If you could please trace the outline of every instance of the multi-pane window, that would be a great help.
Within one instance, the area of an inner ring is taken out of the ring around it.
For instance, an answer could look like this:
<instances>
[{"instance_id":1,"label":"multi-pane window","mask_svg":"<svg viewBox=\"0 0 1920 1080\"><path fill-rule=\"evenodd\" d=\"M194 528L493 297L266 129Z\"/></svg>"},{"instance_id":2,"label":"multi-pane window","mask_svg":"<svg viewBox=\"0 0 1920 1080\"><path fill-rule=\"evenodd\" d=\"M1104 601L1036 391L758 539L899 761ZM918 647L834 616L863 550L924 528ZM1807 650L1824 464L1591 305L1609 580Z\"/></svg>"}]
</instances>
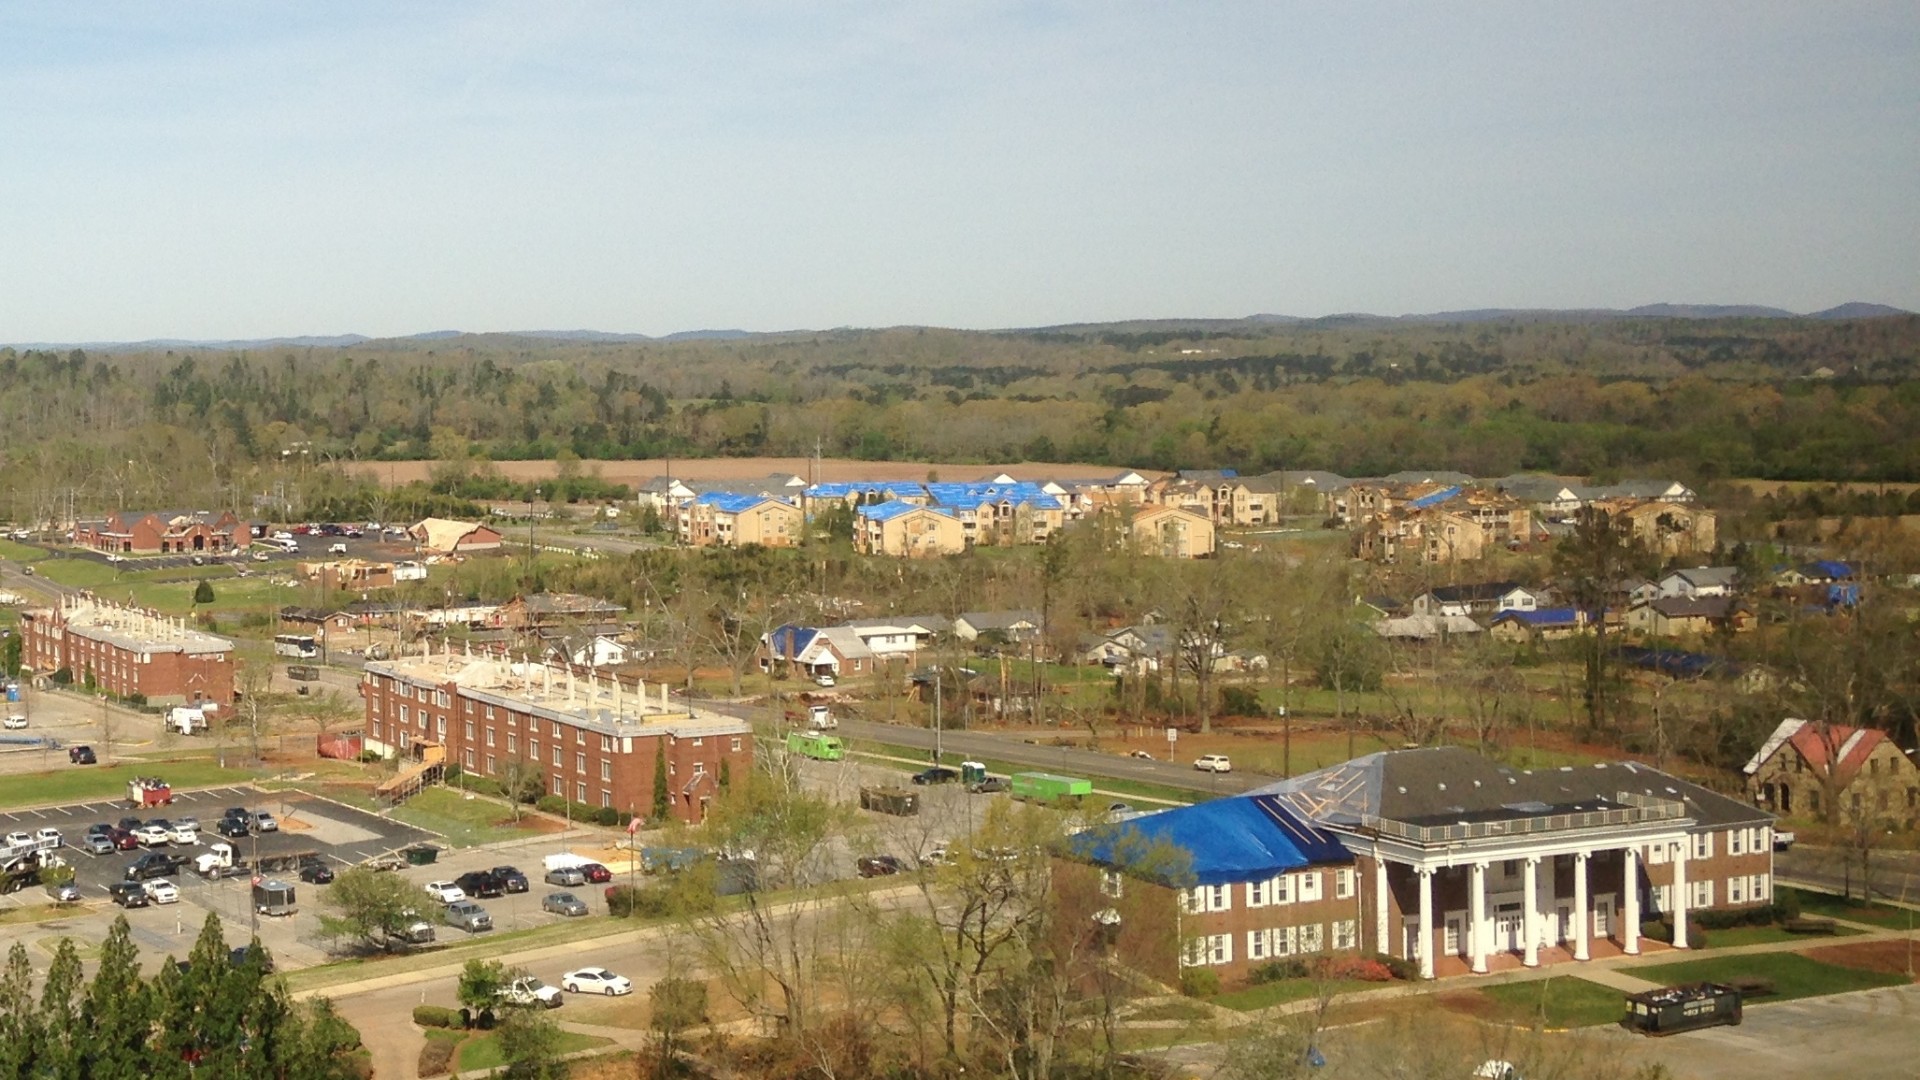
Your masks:
<instances>
[{"instance_id":1,"label":"multi-pane window","mask_svg":"<svg viewBox=\"0 0 1920 1080\"><path fill-rule=\"evenodd\" d=\"M1690 882L1690 889L1691 895L1689 899L1690 906L1696 908L1711 907L1714 903L1715 883L1710 880Z\"/></svg>"},{"instance_id":2,"label":"multi-pane window","mask_svg":"<svg viewBox=\"0 0 1920 1080\"><path fill-rule=\"evenodd\" d=\"M1215 885L1206 887L1209 891L1207 911L1226 911L1231 909L1231 891L1229 885Z\"/></svg>"},{"instance_id":3,"label":"multi-pane window","mask_svg":"<svg viewBox=\"0 0 1920 1080\"><path fill-rule=\"evenodd\" d=\"M1322 888L1322 876L1319 870L1310 870L1299 873L1298 900L1303 903L1314 902L1323 899Z\"/></svg>"},{"instance_id":4,"label":"multi-pane window","mask_svg":"<svg viewBox=\"0 0 1920 1080\"><path fill-rule=\"evenodd\" d=\"M611 778L611 762L603 759L600 763L600 779L604 782L610 782Z\"/></svg>"},{"instance_id":5,"label":"multi-pane window","mask_svg":"<svg viewBox=\"0 0 1920 1080\"><path fill-rule=\"evenodd\" d=\"M1745 842L1747 833L1747 829L1734 829L1728 831L1728 855L1740 855L1745 853Z\"/></svg>"},{"instance_id":6,"label":"multi-pane window","mask_svg":"<svg viewBox=\"0 0 1920 1080\"><path fill-rule=\"evenodd\" d=\"M492 775L496 773L496 757L490 753L486 758L485 770L488 775Z\"/></svg>"},{"instance_id":7,"label":"multi-pane window","mask_svg":"<svg viewBox=\"0 0 1920 1080\"><path fill-rule=\"evenodd\" d=\"M507 750L509 754L513 754L517 752L518 736L510 732L507 737Z\"/></svg>"},{"instance_id":8,"label":"multi-pane window","mask_svg":"<svg viewBox=\"0 0 1920 1080\"><path fill-rule=\"evenodd\" d=\"M1270 936L1272 931L1265 929L1247 931L1247 960L1263 960L1269 956Z\"/></svg>"},{"instance_id":9,"label":"multi-pane window","mask_svg":"<svg viewBox=\"0 0 1920 1080\"><path fill-rule=\"evenodd\" d=\"M1655 865L1667 863L1668 859L1668 845L1664 842L1650 845L1648 852L1648 862Z\"/></svg>"},{"instance_id":10,"label":"multi-pane window","mask_svg":"<svg viewBox=\"0 0 1920 1080\"><path fill-rule=\"evenodd\" d=\"M1289 926L1273 928L1270 932L1270 943L1272 956L1283 957L1293 955L1297 950L1297 928Z\"/></svg>"},{"instance_id":11,"label":"multi-pane window","mask_svg":"<svg viewBox=\"0 0 1920 1080\"><path fill-rule=\"evenodd\" d=\"M1232 936L1228 934L1209 935L1208 942L1208 963L1215 965L1224 965L1232 962L1234 954Z\"/></svg>"},{"instance_id":12,"label":"multi-pane window","mask_svg":"<svg viewBox=\"0 0 1920 1080\"><path fill-rule=\"evenodd\" d=\"M495 746L495 730L490 727L485 730L485 745L490 748Z\"/></svg>"},{"instance_id":13,"label":"multi-pane window","mask_svg":"<svg viewBox=\"0 0 1920 1080\"><path fill-rule=\"evenodd\" d=\"M586 755L583 753L576 753L576 772L585 774L586 768Z\"/></svg>"},{"instance_id":14,"label":"multi-pane window","mask_svg":"<svg viewBox=\"0 0 1920 1080\"><path fill-rule=\"evenodd\" d=\"M1111 870L1103 870L1101 874L1100 890L1103 896L1116 899L1121 898L1124 890L1124 878L1120 872Z\"/></svg>"},{"instance_id":15,"label":"multi-pane window","mask_svg":"<svg viewBox=\"0 0 1920 1080\"><path fill-rule=\"evenodd\" d=\"M740 752L742 748L742 737L734 736L731 740L730 750L736 753Z\"/></svg>"},{"instance_id":16,"label":"multi-pane window","mask_svg":"<svg viewBox=\"0 0 1920 1080\"><path fill-rule=\"evenodd\" d=\"M1302 953L1312 953L1321 951L1324 944L1324 924L1314 923L1298 927L1298 951Z\"/></svg>"},{"instance_id":17,"label":"multi-pane window","mask_svg":"<svg viewBox=\"0 0 1920 1080\"><path fill-rule=\"evenodd\" d=\"M1357 947L1357 921L1352 919L1333 922L1333 949L1352 949Z\"/></svg>"},{"instance_id":18,"label":"multi-pane window","mask_svg":"<svg viewBox=\"0 0 1920 1080\"><path fill-rule=\"evenodd\" d=\"M1713 841L1713 835L1710 831L1693 835L1693 845L1692 858L1697 859L1707 859L1713 857L1714 846Z\"/></svg>"},{"instance_id":19,"label":"multi-pane window","mask_svg":"<svg viewBox=\"0 0 1920 1080\"><path fill-rule=\"evenodd\" d=\"M1246 883L1246 905L1249 909L1262 908L1269 903L1270 885L1269 880L1263 879Z\"/></svg>"},{"instance_id":20,"label":"multi-pane window","mask_svg":"<svg viewBox=\"0 0 1920 1080\"><path fill-rule=\"evenodd\" d=\"M473 720L466 720L464 723L464 738L471 742L475 737L475 726Z\"/></svg>"},{"instance_id":21,"label":"multi-pane window","mask_svg":"<svg viewBox=\"0 0 1920 1080\"><path fill-rule=\"evenodd\" d=\"M1293 876L1284 874L1272 879L1272 903L1279 905L1285 905L1293 902Z\"/></svg>"},{"instance_id":22,"label":"multi-pane window","mask_svg":"<svg viewBox=\"0 0 1920 1080\"><path fill-rule=\"evenodd\" d=\"M576 796L575 801L584 804L588 796L588 785L583 781L576 783Z\"/></svg>"},{"instance_id":23,"label":"multi-pane window","mask_svg":"<svg viewBox=\"0 0 1920 1080\"><path fill-rule=\"evenodd\" d=\"M1336 899L1350 899L1354 896L1356 881L1356 871L1350 867L1343 867L1335 870L1336 894Z\"/></svg>"},{"instance_id":24,"label":"multi-pane window","mask_svg":"<svg viewBox=\"0 0 1920 1080\"><path fill-rule=\"evenodd\" d=\"M562 764L562 749L559 743L555 743L552 747L551 752L551 764L558 769Z\"/></svg>"},{"instance_id":25,"label":"multi-pane window","mask_svg":"<svg viewBox=\"0 0 1920 1080\"><path fill-rule=\"evenodd\" d=\"M1727 898L1729 904L1740 904L1744 902L1746 879L1741 876L1729 877L1727 884Z\"/></svg>"}]
</instances>

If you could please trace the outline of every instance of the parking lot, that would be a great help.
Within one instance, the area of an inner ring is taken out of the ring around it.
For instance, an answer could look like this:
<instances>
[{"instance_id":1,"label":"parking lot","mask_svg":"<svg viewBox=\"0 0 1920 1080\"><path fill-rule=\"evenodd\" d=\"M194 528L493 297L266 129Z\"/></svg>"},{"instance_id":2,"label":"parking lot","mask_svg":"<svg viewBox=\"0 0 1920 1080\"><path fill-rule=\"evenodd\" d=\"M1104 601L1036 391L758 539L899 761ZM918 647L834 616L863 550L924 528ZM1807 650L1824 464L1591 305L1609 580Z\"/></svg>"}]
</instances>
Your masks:
<instances>
[{"instance_id":1,"label":"parking lot","mask_svg":"<svg viewBox=\"0 0 1920 1080\"><path fill-rule=\"evenodd\" d=\"M250 863L262 857L283 857L310 852L337 870L433 838L431 833L338 803L295 792L283 794L236 786L209 790L176 792L173 804L136 811L124 800L105 800L64 806L0 813L0 832L59 829L66 843L63 853L74 866L83 899L106 897L108 885L124 880L125 871L146 849L92 855L80 846L88 826L97 823L113 824L128 816L150 821L162 818L176 822L185 817L197 817L202 831L197 845L170 844L151 848L191 860L217 841L233 846L236 860ZM236 839L220 837L214 829L227 807L270 811L281 824L278 830ZM189 901L195 890L214 885L185 867L170 877Z\"/></svg>"}]
</instances>

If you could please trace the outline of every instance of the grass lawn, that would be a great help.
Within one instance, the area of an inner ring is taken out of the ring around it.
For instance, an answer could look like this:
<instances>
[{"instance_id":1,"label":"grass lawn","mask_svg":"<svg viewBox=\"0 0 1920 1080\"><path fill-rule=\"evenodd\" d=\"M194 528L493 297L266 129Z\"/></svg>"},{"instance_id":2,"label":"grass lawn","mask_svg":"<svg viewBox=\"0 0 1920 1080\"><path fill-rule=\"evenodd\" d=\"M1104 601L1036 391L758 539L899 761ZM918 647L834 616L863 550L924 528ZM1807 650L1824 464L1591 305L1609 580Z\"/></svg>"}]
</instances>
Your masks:
<instances>
[{"instance_id":1,"label":"grass lawn","mask_svg":"<svg viewBox=\"0 0 1920 1080\"><path fill-rule=\"evenodd\" d=\"M1127 1021L1175 1021L1206 1022L1212 1020L1213 1012L1200 1002L1187 1000L1156 1003L1125 1013L1123 1019Z\"/></svg>"},{"instance_id":2,"label":"grass lawn","mask_svg":"<svg viewBox=\"0 0 1920 1080\"><path fill-rule=\"evenodd\" d=\"M178 788L188 789L252 783L259 775L258 771L223 767L210 760L143 761L105 766L68 766L63 755L56 754L48 758L61 764L44 772L0 777L0 807L11 808L125 798L128 780L139 775L158 775Z\"/></svg>"},{"instance_id":3,"label":"grass lawn","mask_svg":"<svg viewBox=\"0 0 1920 1080\"><path fill-rule=\"evenodd\" d=\"M391 814L394 819L442 834L454 847L470 847L532 836L541 831L530 827L515 827L510 822L512 811L494 800L477 797L468 799L456 788L433 786L410 798ZM504 826L495 823L509 821Z\"/></svg>"},{"instance_id":4,"label":"grass lawn","mask_svg":"<svg viewBox=\"0 0 1920 1080\"><path fill-rule=\"evenodd\" d=\"M1820 962L1795 953L1768 953L1733 956L1713 957L1677 963L1627 969L1636 977L1667 985L1704 981L1724 982L1739 977L1765 978L1773 982L1776 991L1757 1000L1768 1001L1827 995L1903 984L1909 981L1902 975L1867 971Z\"/></svg>"},{"instance_id":5,"label":"grass lawn","mask_svg":"<svg viewBox=\"0 0 1920 1080\"><path fill-rule=\"evenodd\" d=\"M1783 901L1790 892L1798 901L1803 915L1844 919L1890 929L1905 930L1912 926L1920 929L1920 913L1885 904L1850 901L1832 894L1784 888L1778 890ZM1710 941L1717 943L1717 937L1710 933Z\"/></svg>"},{"instance_id":6,"label":"grass lawn","mask_svg":"<svg viewBox=\"0 0 1920 1080\"><path fill-rule=\"evenodd\" d=\"M1255 1011L1277 1005L1313 998L1323 992L1333 995L1338 995L1379 988L1392 984L1359 980L1336 980L1325 982L1310 978L1299 978L1276 981L1220 994L1208 999L1211 1004L1240 1011Z\"/></svg>"},{"instance_id":7,"label":"grass lawn","mask_svg":"<svg viewBox=\"0 0 1920 1080\"><path fill-rule=\"evenodd\" d=\"M1542 980L1486 986L1480 991L1496 1003L1516 1021L1543 1020L1544 1026L1556 1028L1582 1027L1619 1022L1624 1012L1624 995L1618 990L1572 976L1557 976Z\"/></svg>"},{"instance_id":8,"label":"grass lawn","mask_svg":"<svg viewBox=\"0 0 1920 1080\"><path fill-rule=\"evenodd\" d=\"M1204 802L1209 796L1204 792L1191 791L1132 781L1094 777L1096 790L1127 795L1132 795L1178 803ZM956 768L964 760L980 760L990 773L1002 775L1035 771L1062 772L1059 768L1016 764L992 759L974 759L959 753L948 753L942 757L942 763ZM929 761L929 753L925 750L882 744L856 744L852 747L855 753L881 754L888 757L916 761ZM906 772L917 771L893 761L884 761L879 763L899 768Z\"/></svg>"},{"instance_id":9,"label":"grass lawn","mask_svg":"<svg viewBox=\"0 0 1920 1080\"><path fill-rule=\"evenodd\" d=\"M505 1064L496 1033L487 1033L470 1038L461 1045L457 1058L458 1068L461 1072L497 1068ZM610 1044L611 1040L604 1037L561 1031L556 1046L556 1054L567 1054Z\"/></svg>"}]
</instances>

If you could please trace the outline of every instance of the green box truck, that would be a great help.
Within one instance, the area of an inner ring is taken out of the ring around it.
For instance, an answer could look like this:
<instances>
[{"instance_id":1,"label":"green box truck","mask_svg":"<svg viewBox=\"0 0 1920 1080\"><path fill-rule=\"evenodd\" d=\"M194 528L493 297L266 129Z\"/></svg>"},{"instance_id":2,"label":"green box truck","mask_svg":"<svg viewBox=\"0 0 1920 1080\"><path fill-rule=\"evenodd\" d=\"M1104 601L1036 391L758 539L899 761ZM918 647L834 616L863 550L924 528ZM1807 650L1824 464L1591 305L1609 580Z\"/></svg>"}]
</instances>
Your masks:
<instances>
[{"instance_id":1,"label":"green box truck","mask_svg":"<svg viewBox=\"0 0 1920 1080\"><path fill-rule=\"evenodd\" d=\"M1093 788L1090 780L1045 773L1014 773L1011 778L1011 793L1016 798L1041 802L1052 802L1081 798L1092 794Z\"/></svg>"},{"instance_id":2,"label":"green box truck","mask_svg":"<svg viewBox=\"0 0 1920 1080\"><path fill-rule=\"evenodd\" d=\"M788 752L823 761L838 761L844 758L845 750L843 741L837 737L816 732L794 732L787 735L786 748Z\"/></svg>"}]
</instances>

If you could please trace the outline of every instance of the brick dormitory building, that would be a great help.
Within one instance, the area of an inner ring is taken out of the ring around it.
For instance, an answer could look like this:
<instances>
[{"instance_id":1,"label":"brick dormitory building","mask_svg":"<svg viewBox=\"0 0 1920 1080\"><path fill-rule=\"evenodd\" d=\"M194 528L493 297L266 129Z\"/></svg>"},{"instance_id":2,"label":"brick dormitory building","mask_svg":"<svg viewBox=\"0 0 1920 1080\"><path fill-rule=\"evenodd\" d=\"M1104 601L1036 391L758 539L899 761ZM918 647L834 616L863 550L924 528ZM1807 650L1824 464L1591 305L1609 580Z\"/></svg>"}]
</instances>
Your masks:
<instances>
[{"instance_id":1,"label":"brick dormitory building","mask_svg":"<svg viewBox=\"0 0 1920 1080\"><path fill-rule=\"evenodd\" d=\"M502 778L517 761L538 771L542 791L588 805L646 815L654 804L656 757L664 753L671 812L679 820L698 823L729 777L745 779L754 762L751 725L733 717L670 702L664 684L631 686L606 678L530 661L426 651L421 654L366 665L362 680L366 747L412 759L434 744L444 748L446 760L479 777Z\"/></svg>"},{"instance_id":2,"label":"brick dormitory building","mask_svg":"<svg viewBox=\"0 0 1920 1080\"><path fill-rule=\"evenodd\" d=\"M21 614L22 665L36 676L53 677L64 670L75 684L92 683L123 698L138 695L153 705L176 705L205 702L226 705L234 701L233 641L189 627L184 620L109 603L85 594L63 598L57 607L24 610Z\"/></svg>"},{"instance_id":3,"label":"brick dormitory building","mask_svg":"<svg viewBox=\"0 0 1920 1080\"><path fill-rule=\"evenodd\" d=\"M1687 913L1759 905L1772 900L1772 815L1649 767L1630 762L1541 770L1514 770L1457 747L1375 753L1235 797L1157 813L1081 835L1063 873L1101 873L1122 956L1165 979L1184 967L1210 968L1227 984L1243 982L1258 965L1295 956L1385 954L1409 960L1425 978L1668 948L1642 942L1642 920L1664 917L1674 925L1672 948L1687 948ZM1140 856L1159 847L1183 854L1176 873L1165 859Z\"/></svg>"}]
</instances>

